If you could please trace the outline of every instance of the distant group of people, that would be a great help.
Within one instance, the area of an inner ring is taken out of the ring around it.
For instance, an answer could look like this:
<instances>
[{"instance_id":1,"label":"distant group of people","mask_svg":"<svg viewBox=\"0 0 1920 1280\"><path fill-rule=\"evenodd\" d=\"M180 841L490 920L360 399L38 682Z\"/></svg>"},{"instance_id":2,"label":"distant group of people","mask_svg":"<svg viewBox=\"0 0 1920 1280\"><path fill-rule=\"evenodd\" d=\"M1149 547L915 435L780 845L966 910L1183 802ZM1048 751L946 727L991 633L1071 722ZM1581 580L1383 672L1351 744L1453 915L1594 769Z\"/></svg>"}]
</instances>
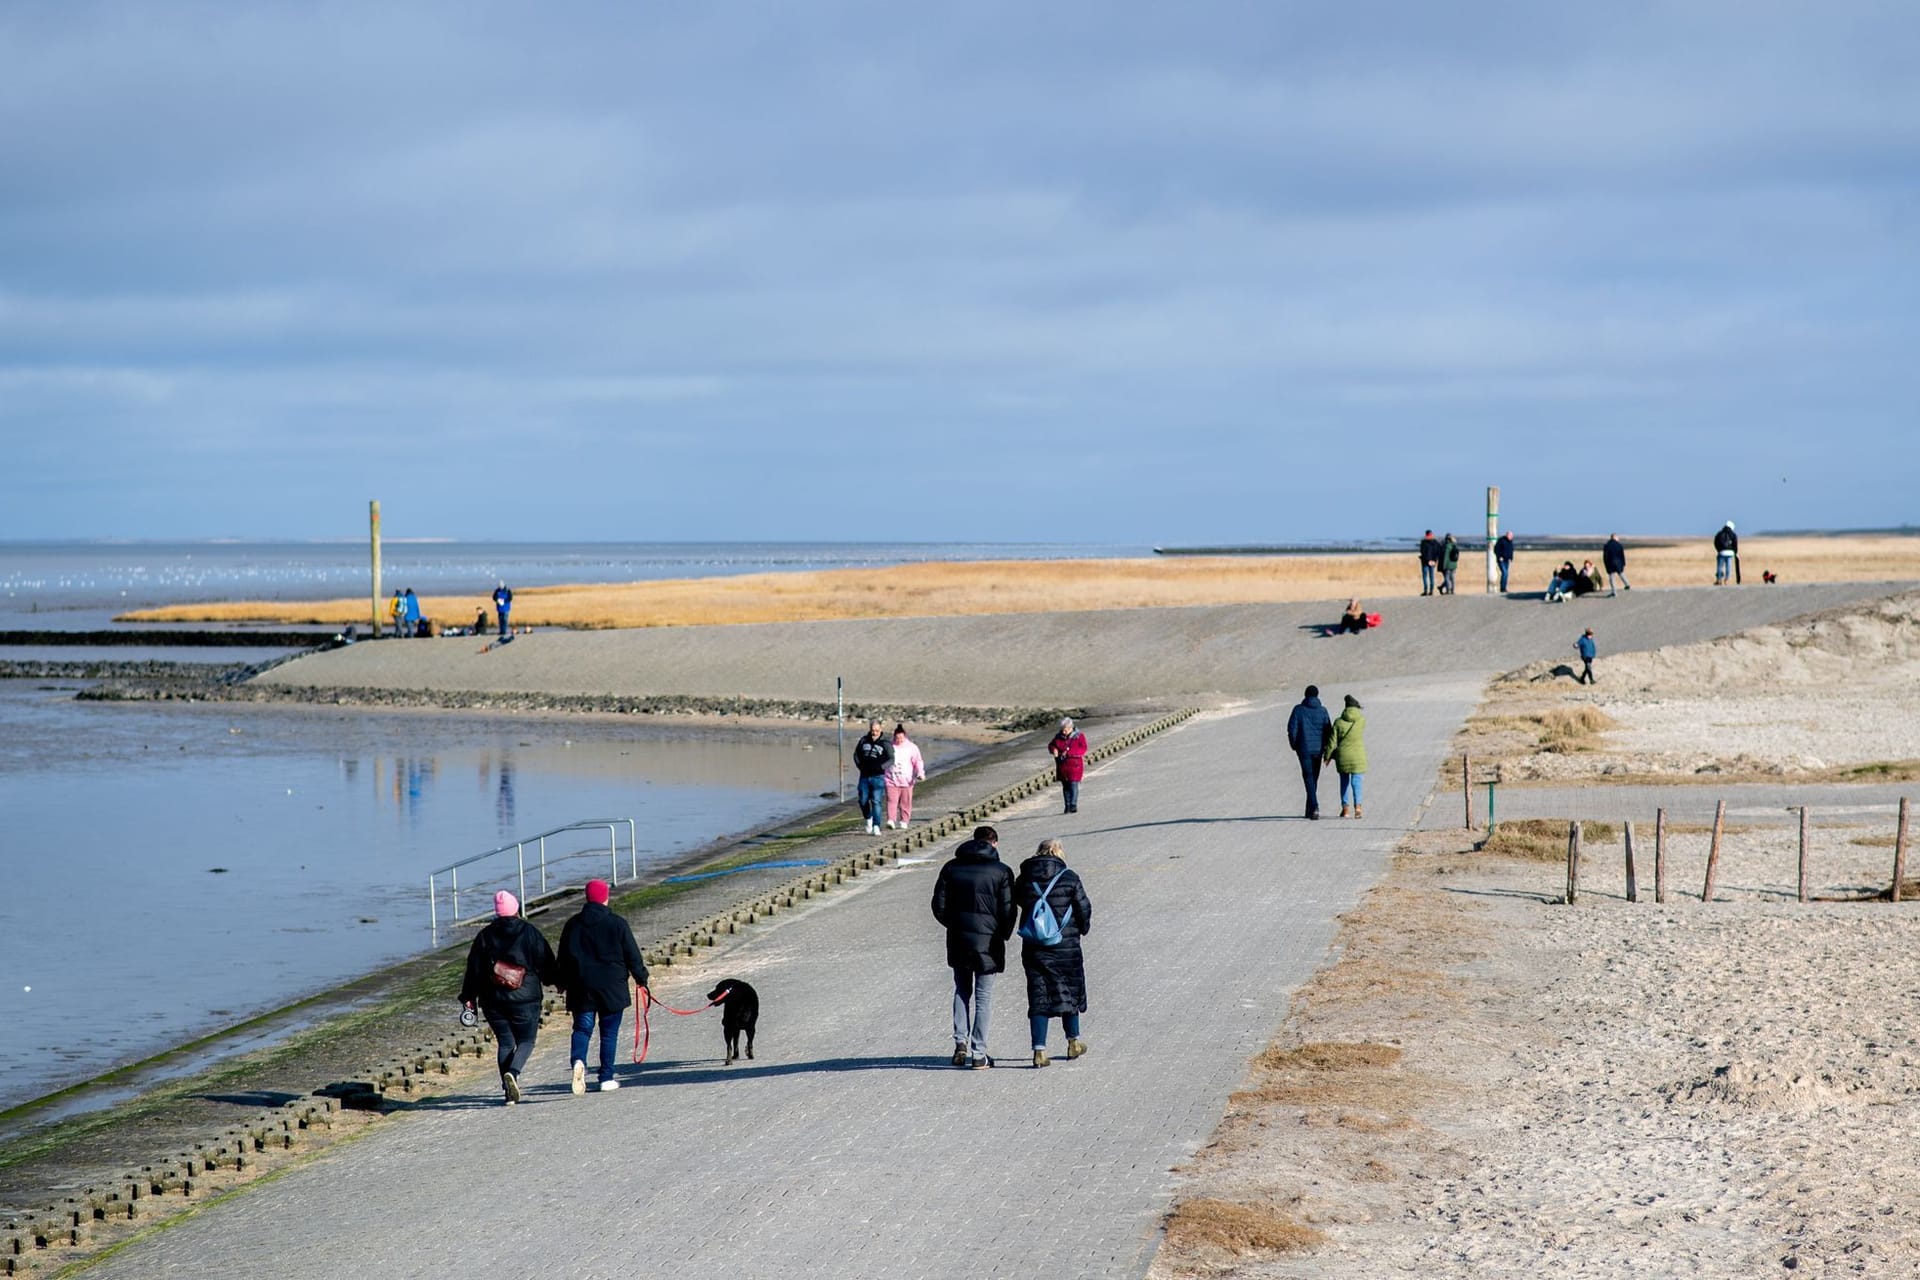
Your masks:
<instances>
[{"instance_id":1,"label":"distant group of people","mask_svg":"<svg viewBox=\"0 0 1920 1280\"><path fill-rule=\"evenodd\" d=\"M632 1005L628 980L646 989L650 978L629 922L609 907L610 885L596 878L585 885L585 904L564 925L557 954L539 928L523 917L518 899L506 889L495 894L495 919L479 932L469 949L460 996L461 1004L482 1014L495 1036L498 1068L506 1106L516 1105L522 1097L521 1076L535 1046L545 985L562 989L572 1022L571 1092L586 1093L587 1060L596 1027L599 1032L597 1084L601 1092L619 1089L615 1068L619 1030L625 1010Z\"/></svg>"},{"instance_id":2,"label":"distant group of people","mask_svg":"<svg viewBox=\"0 0 1920 1280\"><path fill-rule=\"evenodd\" d=\"M470 627L457 625L445 626L433 622L424 616L421 603L412 589L396 590L386 611L395 635L404 638L414 637L482 635L492 629L497 617L498 635L504 639L511 635L509 618L513 593L502 579L493 593L494 616L490 617L486 606L480 606Z\"/></svg>"},{"instance_id":3,"label":"distant group of people","mask_svg":"<svg viewBox=\"0 0 1920 1280\"><path fill-rule=\"evenodd\" d=\"M1427 529L1422 537L1419 547L1423 597L1437 594L1454 594L1456 589L1456 576L1460 555L1459 545L1451 532L1446 533L1443 539L1436 539L1433 530Z\"/></svg>"}]
</instances>

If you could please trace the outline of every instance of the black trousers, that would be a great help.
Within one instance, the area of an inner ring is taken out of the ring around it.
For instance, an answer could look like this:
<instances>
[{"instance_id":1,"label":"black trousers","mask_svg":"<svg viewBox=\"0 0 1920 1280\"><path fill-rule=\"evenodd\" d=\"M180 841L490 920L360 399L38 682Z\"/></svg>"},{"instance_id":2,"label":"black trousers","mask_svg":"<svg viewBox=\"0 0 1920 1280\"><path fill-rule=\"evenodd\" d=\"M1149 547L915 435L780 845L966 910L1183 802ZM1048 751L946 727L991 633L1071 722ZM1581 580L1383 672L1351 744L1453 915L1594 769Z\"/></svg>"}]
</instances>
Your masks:
<instances>
[{"instance_id":1,"label":"black trousers","mask_svg":"<svg viewBox=\"0 0 1920 1280\"><path fill-rule=\"evenodd\" d=\"M1301 766L1306 796L1306 811L1309 816L1318 812L1317 786L1323 763L1321 755L1317 753L1297 753Z\"/></svg>"},{"instance_id":2,"label":"black trousers","mask_svg":"<svg viewBox=\"0 0 1920 1280\"><path fill-rule=\"evenodd\" d=\"M503 1075L510 1072L517 1076L522 1072L534 1048L540 1019L540 1001L529 1001L495 1008L483 1008L484 1017L496 1037L498 1066Z\"/></svg>"}]
</instances>

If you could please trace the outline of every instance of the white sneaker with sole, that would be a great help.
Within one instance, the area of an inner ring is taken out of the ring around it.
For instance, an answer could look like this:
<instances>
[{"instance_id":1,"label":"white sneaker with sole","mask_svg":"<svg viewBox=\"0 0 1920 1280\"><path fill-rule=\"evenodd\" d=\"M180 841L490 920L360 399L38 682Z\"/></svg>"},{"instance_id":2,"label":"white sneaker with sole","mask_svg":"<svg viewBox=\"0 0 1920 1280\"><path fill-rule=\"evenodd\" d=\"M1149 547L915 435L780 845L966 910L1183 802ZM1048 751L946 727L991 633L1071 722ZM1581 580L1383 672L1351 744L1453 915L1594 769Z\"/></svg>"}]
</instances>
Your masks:
<instances>
[{"instance_id":1,"label":"white sneaker with sole","mask_svg":"<svg viewBox=\"0 0 1920 1280\"><path fill-rule=\"evenodd\" d=\"M598 1086L599 1090L603 1092L618 1090L621 1086L617 1079L609 1079L600 1082Z\"/></svg>"},{"instance_id":2,"label":"white sneaker with sole","mask_svg":"<svg viewBox=\"0 0 1920 1280\"><path fill-rule=\"evenodd\" d=\"M586 1091L586 1063L582 1060L577 1060L572 1064L571 1085L571 1092L576 1095L583 1095Z\"/></svg>"},{"instance_id":3,"label":"white sneaker with sole","mask_svg":"<svg viewBox=\"0 0 1920 1280\"><path fill-rule=\"evenodd\" d=\"M521 1100L521 1092L517 1078L513 1073L509 1072L503 1075L503 1089L506 1105L514 1105Z\"/></svg>"}]
</instances>

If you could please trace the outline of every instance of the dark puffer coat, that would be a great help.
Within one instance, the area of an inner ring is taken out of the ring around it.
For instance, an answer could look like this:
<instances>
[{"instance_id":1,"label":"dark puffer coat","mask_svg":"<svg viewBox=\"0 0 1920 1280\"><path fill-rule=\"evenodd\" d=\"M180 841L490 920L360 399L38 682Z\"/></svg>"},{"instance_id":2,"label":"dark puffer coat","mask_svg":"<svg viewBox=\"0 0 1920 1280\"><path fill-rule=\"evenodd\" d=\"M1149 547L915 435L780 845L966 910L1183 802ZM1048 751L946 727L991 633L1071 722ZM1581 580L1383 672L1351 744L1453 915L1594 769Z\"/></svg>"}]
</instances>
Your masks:
<instances>
[{"instance_id":1,"label":"dark puffer coat","mask_svg":"<svg viewBox=\"0 0 1920 1280\"><path fill-rule=\"evenodd\" d=\"M460 998L462 1003L477 1003L481 1008L495 1011L541 1001L544 983L555 983L558 972L555 955L543 933L526 919L514 916L496 918L476 935L468 954ZM510 990L498 985L492 973L496 960L523 967L527 972L519 988Z\"/></svg>"},{"instance_id":2,"label":"dark puffer coat","mask_svg":"<svg viewBox=\"0 0 1920 1280\"><path fill-rule=\"evenodd\" d=\"M628 1008L632 1002L627 983L628 976L642 986L648 986L648 974L629 923L606 906L590 902L564 925L558 954L559 984L565 988L567 1009L571 1012L591 1010L597 1013L611 1013Z\"/></svg>"},{"instance_id":3,"label":"dark puffer coat","mask_svg":"<svg viewBox=\"0 0 1920 1280\"><path fill-rule=\"evenodd\" d=\"M1022 939L1021 958L1026 980L1029 1017L1084 1013L1088 1007L1080 936L1090 930L1092 907L1076 872L1065 869L1062 860L1050 854L1031 856L1022 863L1014 890L1018 918L1024 919L1050 880L1060 875L1047 900L1061 926L1061 940L1050 948Z\"/></svg>"},{"instance_id":4,"label":"dark puffer coat","mask_svg":"<svg viewBox=\"0 0 1920 1280\"><path fill-rule=\"evenodd\" d=\"M936 882L931 903L933 916L947 931L947 963L952 969L996 975L1005 969L1005 945L1017 922L1013 898L1013 872L1000 861L996 848L985 840L971 839L960 845L952 859L943 867Z\"/></svg>"}]
</instances>

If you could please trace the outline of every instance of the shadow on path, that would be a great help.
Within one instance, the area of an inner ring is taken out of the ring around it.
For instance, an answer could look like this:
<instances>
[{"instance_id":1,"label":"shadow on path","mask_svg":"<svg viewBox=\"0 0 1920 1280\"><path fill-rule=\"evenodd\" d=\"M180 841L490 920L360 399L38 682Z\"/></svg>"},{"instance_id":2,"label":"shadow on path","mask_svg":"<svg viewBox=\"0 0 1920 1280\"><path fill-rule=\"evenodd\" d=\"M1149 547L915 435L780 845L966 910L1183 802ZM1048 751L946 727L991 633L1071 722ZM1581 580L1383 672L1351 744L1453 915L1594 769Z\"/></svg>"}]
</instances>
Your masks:
<instances>
[{"instance_id":1,"label":"shadow on path","mask_svg":"<svg viewBox=\"0 0 1920 1280\"><path fill-rule=\"evenodd\" d=\"M1173 826L1277 822L1304 822L1309 820L1302 816L1286 815L1256 815L1243 817L1207 818L1186 818L1161 820L1102 828L1097 828L1073 833L1073 838L1117 832Z\"/></svg>"},{"instance_id":2,"label":"shadow on path","mask_svg":"<svg viewBox=\"0 0 1920 1280\"><path fill-rule=\"evenodd\" d=\"M763 1065L747 1063L730 1066L694 1066L687 1070L662 1063L656 1069L621 1077L623 1087L644 1088L711 1083L732 1079L766 1078L817 1073L841 1073L865 1071L956 1071L947 1057L909 1056L841 1057L802 1062ZM710 1063L716 1059L701 1059L696 1061Z\"/></svg>"}]
</instances>

